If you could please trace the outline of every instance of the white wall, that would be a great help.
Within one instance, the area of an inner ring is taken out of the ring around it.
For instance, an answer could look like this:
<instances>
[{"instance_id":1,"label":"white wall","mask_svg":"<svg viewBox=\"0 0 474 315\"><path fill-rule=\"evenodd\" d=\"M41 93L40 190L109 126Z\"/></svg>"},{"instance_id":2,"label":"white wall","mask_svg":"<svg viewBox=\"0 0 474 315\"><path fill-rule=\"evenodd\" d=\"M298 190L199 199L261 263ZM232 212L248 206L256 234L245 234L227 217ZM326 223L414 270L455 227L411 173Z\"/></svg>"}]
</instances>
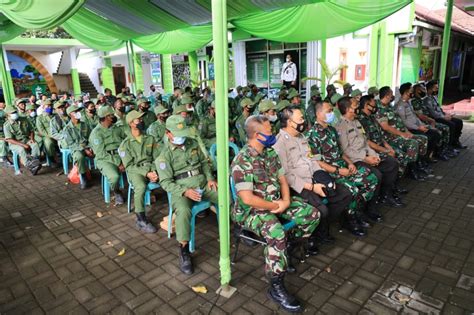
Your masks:
<instances>
[{"instance_id":1,"label":"white wall","mask_svg":"<svg viewBox=\"0 0 474 315\"><path fill-rule=\"evenodd\" d=\"M70 92L74 90L73 89L71 78L70 75L64 75L56 74L52 76L54 80L59 92L63 92L66 91Z\"/></svg>"},{"instance_id":2,"label":"white wall","mask_svg":"<svg viewBox=\"0 0 474 315\"><path fill-rule=\"evenodd\" d=\"M86 73L89 77L94 86L99 93L101 93L104 91L100 85L98 70L104 67L103 63L103 59L101 57L102 53L98 51L94 53L88 53L87 55L83 55L79 54L76 63L77 68L79 73Z\"/></svg>"},{"instance_id":3,"label":"white wall","mask_svg":"<svg viewBox=\"0 0 474 315\"><path fill-rule=\"evenodd\" d=\"M147 97L150 91L150 89L149 88L152 83L151 74L151 67L150 63L144 63L142 58L142 70L144 89L144 93ZM151 55L147 52L143 52L139 55L146 57L149 61L149 55Z\"/></svg>"},{"instance_id":4,"label":"white wall","mask_svg":"<svg viewBox=\"0 0 474 315\"><path fill-rule=\"evenodd\" d=\"M30 55L37 59L46 69L50 74L56 73L59 63L61 56L61 52L50 54L42 52L36 51L27 51Z\"/></svg>"}]
</instances>

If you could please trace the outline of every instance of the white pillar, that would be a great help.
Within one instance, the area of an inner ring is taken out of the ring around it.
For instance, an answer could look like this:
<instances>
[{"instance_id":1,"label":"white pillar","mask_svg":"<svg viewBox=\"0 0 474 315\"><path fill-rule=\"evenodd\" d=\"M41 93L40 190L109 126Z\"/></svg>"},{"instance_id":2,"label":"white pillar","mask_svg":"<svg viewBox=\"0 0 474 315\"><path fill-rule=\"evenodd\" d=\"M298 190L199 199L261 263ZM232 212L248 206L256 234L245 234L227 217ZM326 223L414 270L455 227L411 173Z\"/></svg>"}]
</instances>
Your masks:
<instances>
[{"instance_id":1,"label":"white pillar","mask_svg":"<svg viewBox=\"0 0 474 315\"><path fill-rule=\"evenodd\" d=\"M234 63L235 69L234 73L235 75L235 82L236 86L242 86L247 85L246 62L246 50L244 41L232 42Z\"/></svg>"},{"instance_id":2,"label":"white pillar","mask_svg":"<svg viewBox=\"0 0 474 315\"><path fill-rule=\"evenodd\" d=\"M319 48L318 41L311 41L307 43L307 70L306 77L320 77L320 68L318 60L319 56ZM310 98L310 90L311 86L315 84L321 85L319 81L311 80L306 80L306 98L305 102L306 106Z\"/></svg>"}]
</instances>

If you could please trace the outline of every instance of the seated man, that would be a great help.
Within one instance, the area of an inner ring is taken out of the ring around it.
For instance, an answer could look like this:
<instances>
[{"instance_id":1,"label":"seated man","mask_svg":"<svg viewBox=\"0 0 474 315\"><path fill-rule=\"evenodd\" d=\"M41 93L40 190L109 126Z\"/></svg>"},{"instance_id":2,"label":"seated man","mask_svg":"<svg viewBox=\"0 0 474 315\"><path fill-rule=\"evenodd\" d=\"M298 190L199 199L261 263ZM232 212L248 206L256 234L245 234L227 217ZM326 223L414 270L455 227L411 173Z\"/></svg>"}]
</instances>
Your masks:
<instances>
[{"instance_id":1,"label":"seated man","mask_svg":"<svg viewBox=\"0 0 474 315\"><path fill-rule=\"evenodd\" d=\"M266 116L268 120L269 120L272 127L272 133L277 135L280 129L280 123L278 120L278 116L276 110L276 105L274 101L267 99L265 99L260 101L258 108L260 114Z\"/></svg>"},{"instance_id":2,"label":"seated man","mask_svg":"<svg viewBox=\"0 0 474 315\"><path fill-rule=\"evenodd\" d=\"M8 159L8 144L5 140L5 138L3 128L5 122L7 118L6 115L5 110L6 104L2 101L0 101L0 164L1 162L4 167L12 167L13 163Z\"/></svg>"},{"instance_id":3,"label":"seated man","mask_svg":"<svg viewBox=\"0 0 474 315\"><path fill-rule=\"evenodd\" d=\"M65 144L62 138L62 132L66 125L69 121L69 118L67 114L65 105L68 103L62 100L58 100L54 105L54 109L57 113L50 119L50 133L52 138L57 141L59 146L61 147Z\"/></svg>"},{"instance_id":4,"label":"seated man","mask_svg":"<svg viewBox=\"0 0 474 315\"><path fill-rule=\"evenodd\" d=\"M120 205L124 203L124 199L121 190L120 192L119 182L122 175L125 171L125 167L120 158L118 151L119 146L126 136L122 128L114 124L118 121L113 108L110 106L106 105L101 107L98 112L99 123L92 131L89 137L89 143L94 152L96 166L109 182L111 190L114 192L116 205Z\"/></svg>"},{"instance_id":5,"label":"seated man","mask_svg":"<svg viewBox=\"0 0 474 315\"><path fill-rule=\"evenodd\" d=\"M239 146L241 146L245 145L246 141L247 141L245 132L244 127L246 119L249 117L254 110L255 104L256 103L249 98L245 97L240 101L240 105L242 108L242 114L236 119L235 126L237 130L238 134L238 140L237 142Z\"/></svg>"},{"instance_id":6,"label":"seated man","mask_svg":"<svg viewBox=\"0 0 474 315\"><path fill-rule=\"evenodd\" d=\"M52 108L52 101L48 99L44 101L42 106L43 108L42 114L40 114L36 120L36 126L37 134L41 137L45 152L52 164L51 165L52 167L56 167L56 156L57 150L56 148L57 144L56 140L52 138L50 126L52 118L53 109Z\"/></svg>"},{"instance_id":7,"label":"seated man","mask_svg":"<svg viewBox=\"0 0 474 315\"><path fill-rule=\"evenodd\" d=\"M150 100L149 102L147 98L141 98L137 100L138 111L143 114L142 119L144 123L144 127L145 129L141 132L145 132L146 130L152 123L156 121L156 117L154 113L150 111Z\"/></svg>"},{"instance_id":8,"label":"seated man","mask_svg":"<svg viewBox=\"0 0 474 315\"><path fill-rule=\"evenodd\" d=\"M215 106L215 101L212 101L208 108L208 114L200 118L201 119L198 126L198 133L208 151L212 145L216 142L216 129Z\"/></svg>"},{"instance_id":9,"label":"seated man","mask_svg":"<svg viewBox=\"0 0 474 315\"><path fill-rule=\"evenodd\" d=\"M91 131L86 123L81 122L81 116L80 109L74 105L67 107L67 114L70 118L70 120L66 125L62 131L62 137L64 145L63 148L71 150L71 155L73 160L73 164L77 165L81 180L80 188L84 189L88 187L88 183L85 174L87 170L86 165L86 156L93 159L94 154L88 143L89 136Z\"/></svg>"},{"instance_id":10,"label":"seated man","mask_svg":"<svg viewBox=\"0 0 474 315\"><path fill-rule=\"evenodd\" d=\"M323 183L314 182L315 173L320 172L327 173L321 169L315 156L313 156L307 140L303 135L306 128L306 122L299 107L292 106L283 110L280 115L282 128L277 136L277 140L274 149L278 154L289 185L292 190L293 194L300 196L320 211L320 222L316 230L310 237L308 241L308 248L307 253L315 255L318 251L316 245L318 242L323 243L333 243L334 239L329 233L330 222L338 218L346 211L352 198L350 191L343 185L338 185L329 196L330 187L326 187Z\"/></svg>"},{"instance_id":11,"label":"seated man","mask_svg":"<svg viewBox=\"0 0 474 315\"><path fill-rule=\"evenodd\" d=\"M400 86L400 93L401 97L399 101L395 104L394 108L409 131L414 134L427 136L428 140L428 143L426 161L428 162L432 161L432 155L440 152L441 148L441 134L436 128L432 128L428 125L424 124L416 115L409 101L411 97L413 89L411 83L405 83Z\"/></svg>"},{"instance_id":12,"label":"seated man","mask_svg":"<svg viewBox=\"0 0 474 315\"><path fill-rule=\"evenodd\" d=\"M154 110L157 120L150 125L147 130L147 134L153 136L155 139L155 141L161 143L163 140L166 128L165 124L168 117L169 117L170 111L162 105L161 104L156 106L155 106Z\"/></svg>"},{"instance_id":13,"label":"seated man","mask_svg":"<svg viewBox=\"0 0 474 315\"><path fill-rule=\"evenodd\" d=\"M3 129L5 140L9 145L10 150L18 154L21 163L35 176L41 168L41 164L38 159L40 154L39 146L34 139L34 133L26 117L20 117L16 108L8 107L4 110L7 115L7 119L3 125Z\"/></svg>"},{"instance_id":14,"label":"seated man","mask_svg":"<svg viewBox=\"0 0 474 315\"><path fill-rule=\"evenodd\" d=\"M92 130L98 125L99 121L98 115L96 113L96 109L94 103L91 101L86 101L84 105L84 109L82 112L82 121L88 124L90 130Z\"/></svg>"},{"instance_id":15,"label":"seated man","mask_svg":"<svg viewBox=\"0 0 474 315\"><path fill-rule=\"evenodd\" d=\"M172 198L172 206L176 214L176 237L179 244L179 267L184 274L191 275L194 271L189 249L190 231L191 209L194 202L198 202L202 200L208 200L212 203L217 205L218 201L217 192L217 184L212 175L210 166L197 141L193 139L193 133L183 117L179 115L171 115L166 122L166 135L168 142L160 155L155 162L160 179L160 184L164 190L171 194Z\"/></svg>"},{"instance_id":16,"label":"seated man","mask_svg":"<svg viewBox=\"0 0 474 315\"><path fill-rule=\"evenodd\" d=\"M399 200L394 198L393 193L394 184L397 178L398 168L398 161L393 157L387 155L382 157L369 146L363 127L356 118L359 111L358 102L355 98L343 97L339 102L339 108L343 116L336 127L339 137L339 142L344 153L355 165L368 168L377 176L378 182L377 188L371 201L369 201L368 206L373 209L376 207L376 199L380 194L383 202L392 207L400 207L404 206Z\"/></svg>"},{"instance_id":17,"label":"seated man","mask_svg":"<svg viewBox=\"0 0 474 315\"><path fill-rule=\"evenodd\" d=\"M237 193L237 200L234 205L231 217L234 222L247 228L266 240L267 245L264 250L265 262L265 273L270 279L270 288L267 295L287 311L298 312L302 310L300 302L293 296L289 294L284 284L284 277L288 267L287 243L288 237L279 219L292 220L297 224L289 233L298 238L308 238L315 230L319 222L319 213L317 209L307 203L300 197L291 197L287 180L278 155L271 147L277 142L271 131L271 124L265 116L251 116L246 120L245 129L248 139L247 143L234 160L231 167Z\"/></svg>"},{"instance_id":18,"label":"seated man","mask_svg":"<svg viewBox=\"0 0 474 315\"><path fill-rule=\"evenodd\" d=\"M148 183L151 182L157 183L159 178L155 166L154 161L160 152L160 146L153 137L143 133L144 128L144 124L141 118L145 113L132 110L126 115L126 121L130 129L130 132L125 140L123 140L119 147L119 155L127 173L129 182L133 185L134 191L134 206L137 219L136 224L137 228L145 233L155 233L157 230L148 220L145 213L145 208L144 199Z\"/></svg>"},{"instance_id":19,"label":"seated man","mask_svg":"<svg viewBox=\"0 0 474 315\"><path fill-rule=\"evenodd\" d=\"M316 107L316 122L312 129L307 134L309 145L321 168L329 173L336 179L336 183L346 186L352 193L353 199L349 206L347 216L343 222L343 226L356 236L362 236L366 234L364 228L371 226L365 219L361 212L362 207L373 198L378 184L377 176L371 172L370 169L362 166L356 167L352 161L342 152L339 141L336 129L330 125L335 119L332 105L327 100ZM370 208L370 214L373 220L379 220L381 216L375 209Z\"/></svg>"},{"instance_id":20,"label":"seated man","mask_svg":"<svg viewBox=\"0 0 474 315\"><path fill-rule=\"evenodd\" d=\"M423 101L424 106L428 111L430 117L434 119L438 122L449 126L450 132L450 145L455 149L465 149L468 148L460 143L460 137L462 133L463 125L463 120L456 118L449 114L444 113L441 107L438 103L437 96L439 88L437 81L432 80L427 83L426 87L427 97Z\"/></svg>"}]
</instances>

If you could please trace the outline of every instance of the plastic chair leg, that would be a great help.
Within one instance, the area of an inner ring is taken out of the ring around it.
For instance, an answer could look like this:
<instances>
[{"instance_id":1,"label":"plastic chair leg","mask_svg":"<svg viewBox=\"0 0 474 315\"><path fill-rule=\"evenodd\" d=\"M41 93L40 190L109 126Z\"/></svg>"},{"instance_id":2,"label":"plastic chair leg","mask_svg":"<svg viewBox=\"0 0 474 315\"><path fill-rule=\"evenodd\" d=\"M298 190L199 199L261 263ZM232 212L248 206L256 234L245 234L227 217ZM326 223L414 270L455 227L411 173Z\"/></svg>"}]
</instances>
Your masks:
<instances>
[{"instance_id":1,"label":"plastic chair leg","mask_svg":"<svg viewBox=\"0 0 474 315\"><path fill-rule=\"evenodd\" d=\"M241 241L240 235L237 237L236 238L235 251L232 257L231 263L234 264L237 259L239 248Z\"/></svg>"},{"instance_id":2,"label":"plastic chair leg","mask_svg":"<svg viewBox=\"0 0 474 315\"><path fill-rule=\"evenodd\" d=\"M110 202L110 187L108 179L104 176L102 176L103 178L103 187L104 197L105 203L109 204Z\"/></svg>"},{"instance_id":3,"label":"plastic chair leg","mask_svg":"<svg viewBox=\"0 0 474 315\"><path fill-rule=\"evenodd\" d=\"M190 237L189 248L191 253L195 251L195 221L196 215L193 214L191 218L190 233Z\"/></svg>"},{"instance_id":4,"label":"plastic chair leg","mask_svg":"<svg viewBox=\"0 0 474 315\"><path fill-rule=\"evenodd\" d=\"M66 176L68 175L69 167L69 154L63 152L62 155L63 171Z\"/></svg>"},{"instance_id":5,"label":"plastic chair leg","mask_svg":"<svg viewBox=\"0 0 474 315\"><path fill-rule=\"evenodd\" d=\"M128 213L129 213L133 212L131 210L131 199L132 191L132 187L129 185L128 191L127 202Z\"/></svg>"},{"instance_id":6,"label":"plastic chair leg","mask_svg":"<svg viewBox=\"0 0 474 315\"><path fill-rule=\"evenodd\" d=\"M125 186L124 181L124 176L125 175L121 174L119 182L119 187L122 189L124 189Z\"/></svg>"},{"instance_id":7,"label":"plastic chair leg","mask_svg":"<svg viewBox=\"0 0 474 315\"><path fill-rule=\"evenodd\" d=\"M21 174L19 160L19 155L15 152L13 152L13 157L14 169L14 173L15 175L19 175Z\"/></svg>"}]
</instances>

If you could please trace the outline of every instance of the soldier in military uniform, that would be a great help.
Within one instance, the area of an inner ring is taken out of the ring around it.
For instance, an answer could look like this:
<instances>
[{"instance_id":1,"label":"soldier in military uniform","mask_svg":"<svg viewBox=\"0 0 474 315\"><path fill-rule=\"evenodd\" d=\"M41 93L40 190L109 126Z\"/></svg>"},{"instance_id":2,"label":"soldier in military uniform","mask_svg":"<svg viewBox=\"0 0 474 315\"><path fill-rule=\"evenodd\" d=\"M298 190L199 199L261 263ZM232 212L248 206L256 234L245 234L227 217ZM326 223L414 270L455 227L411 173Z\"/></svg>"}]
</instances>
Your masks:
<instances>
[{"instance_id":1,"label":"soldier in military uniform","mask_svg":"<svg viewBox=\"0 0 474 315\"><path fill-rule=\"evenodd\" d=\"M62 100L58 100L54 105L54 109L56 113L50 121L50 133L52 138L57 141L58 144L61 148L64 144L62 136L62 131L66 125L69 121L69 117L66 112L66 107L64 106L68 103Z\"/></svg>"},{"instance_id":2,"label":"soldier in military uniform","mask_svg":"<svg viewBox=\"0 0 474 315\"><path fill-rule=\"evenodd\" d=\"M48 99L43 102L43 112L38 117L36 121L36 127L37 133L42 139L43 146L46 154L51 162L51 163L54 168L56 161L56 156L57 150L56 148L57 144L56 140L52 138L50 124L51 126L52 114L53 112L51 100Z\"/></svg>"},{"instance_id":3,"label":"soldier in military uniform","mask_svg":"<svg viewBox=\"0 0 474 315\"><path fill-rule=\"evenodd\" d=\"M80 108L74 105L67 107L67 114L70 118L70 120L66 125L62 131L62 139L64 144L63 148L70 149L73 163L77 165L79 173L81 177L81 184L80 188L84 189L88 187L88 183L85 174L87 170L86 165L86 156L93 159L94 154L88 143L89 136L91 131L86 123L81 122L81 117Z\"/></svg>"},{"instance_id":4,"label":"soldier in military uniform","mask_svg":"<svg viewBox=\"0 0 474 315\"><path fill-rule=\"evenodd\" d=\"M130 132L120 145L118 150L119 154L126 171L129 182L133 185L134 191L134 203L137 220L136 225L139 230L145 233L155 233L157 230L149 221L146 217L144 199L148 183L151 182L157 183L159 179L156 169L154 161L160 152L160 144L156 142L153 137L143 133L144 127L144 123L142 117L145 113L132 110L127 114L126 119L127 123L130 127Z\"/></svg>"},{"instance_id":5,"label":"soldier in military uniform","mask_svg":"<svg viewBox=\"0 0 474 315\"><path fill-rule=\"evenodd\" d=\"M351 94L353 91L353 89L352 89L354 85L349 83L345 83L343 86L343 96L351 96Z\"/></svg>"},{"instance_id":6,"label":"soldier in military uniform","mask_svg":"<svg viewBox=\"0 0 474 315\"><path fill-rule=\"evenodd\" d=\"M182 95L184 96L181 99L181 105L175 107L174 112L173 110L173 115L178 114L179 114L185 118L188 126L193 127L197 129L199 123L199 119L195 113L194 102L192 98L186 95Z\"/></svg>"},{"instance_id":7,"label":"soldier in military uniform","mask_svg":"<svg viewBox=\"0 0 474 315\"><path fill-rule=\"evenodd\" d=\"M96 127L99 122L99 118L97 115L95 106L93 102L92 101L88 101L84 104L85 106L82 117L82 121L86 123L89 127L90 130L92 130Z\"/></svg>"},{"instance_id":8,"label":"soldier in military uniform","mask_svg":"<svg viewBox=\"0 0 474 315\"><path fill-rule=\"evenodd\" d=\"M271 132L271 126L267 118L263 116L252 116L247 119L245 127L248 141L232 163L232 175L237 193L237 198L231 216L234 222L252 231L266 240L267 245L264 250L265 262L265 273L270 279L269 297L288 311L297 312L302 310L302 306L296 298L288 293L284 284L284 278L288 263L287 246L288 238L279 219L292 220L297 224L290 232L296 238L308 238L315 230L319 222L319 213L316 208L306 203L299 197L291 197L284 170L277 153L271 147L276 141L275 137Z\"/></svg>"},{"instance_id":9,"label":"soldier in military uniform","mask_svg":"<svg viewBox=\"0 0 474 315\"><path fill-rule=\"evenodd\" d=\"M254 101L255 104L257 104L263 99L264 95L259 91L258 87L254 84L253 83L250 87L250 97L252 101Z\"/></svg>"},{"instance_id":10,"label":"soldier in military uniform","mask_svg":"<svg viewBox=\"0 0 474 315\"><path fill-rule=\"evenodd\" d=\"M235 125L238 132L238 138L239 146L241 147L245 144L247 140L246 138L245 127L245 123L246 119L250 116L253 111L255 106L255 102L254 102L249 98L244 97L241 101L240 104L242 108L242 114L237 118L236 123Z\"/></svg>"},{"instance_id":11,"label":"soldier in military uniform","mask_svg":"<svg viewBox=\"0 0 474 315\"><path fill-rule=\"evenodd\" d=\"M5 167L9 167L13 166L13 164L8 158L8 144L5 140L5 138L3 128L5 122L7 118L6 116L5 109L6 104L4 102L0 101L0 161Z\"/></svg>"},{"instance_id":12,"label":"soldier in military uniform","mask_svg":"<svg viewBox=\"0 0 474 315\"><path fill-rule=\"evenodd\" d=\"M356 119L359 112L359 106L358 102L355 98L343 97L339 102L339 107L342 115L343 115L336 128L338 132L340 146L345 155L357 166L367 167L377 176L378 184L373 198L367 203L367 214L373 221L381 222L381 216L376 209L377 196L381 196L380 201L391 207L403 207L404 205L399 199L394 197L394 187L397 177L399 165L397 160L393 157L388 155L380 155L369 146L364 129L360 122Z\"/></svg>"},{"instance_id":13,"label":"soldier in military uniform","mask_svg":"<svg viewBox=\"0 0 474 315\"><path fill-rule=\"evenodd\" d=\"M240 106L240 101L244 96L243 91L243 87L239 85L239 86L236 87L236 92L237 94L234 99L235 103L237 107Z\"/></svg>"},{"instance_id":14,"label":"soldier in military uniform","mask_svg":"<svg viewBox=\"0 0 474 315\"><path fill-rule=\"evenodd\" d=\"M28 103L28 99L26 98L20 98L22 99L17 99L16 102L17 113L19 116L20 117L26 117L28 116L26 110L26 104Z\"/></svg>"},{"instance_id":15,"label":"soldier in military uniform","mask_svg":"<svg viewBox=\"0 0 474 315\"><path fill-rule=\"evenodd\" d=\"M3 125L3 129L5 140L9 145L10 150L17 153L22 164L28 168L32 175L36 175L41 168L41 164L38 160L40 153L39 145L34 141L34 133L31 125L25 117L20 117L16 108L8 107L4 110L7 115L7 119Z\"/></svg>"},{"instance_id":16,"label":"soldier in military uniform","mask_svg":"<svg viewBox=\"0 0 474 315\"><path fill-rule=\"evenodd\" d=\"M332 96L337 93L337 89L336 88L333 84L329 84L326 88L326 96L325 100L331 102L332 104L331 100ZM334 103L333 105L335 105Z\"/></svg>"},{"instance_id":17,"label":"soldier in military uniform","mask_svg":"<svg viewBox=\"0 0 474 315\"><path fill-rule=\"evenodd\" d=\"M268 120L269 120L272 127L272 133L277 135L280 129L280 123L278 120L278 116L276 110L276 106L275 104L272 100L266 99L260 102L258 107L260 114L266 116Z\"/></svg>"},{"instance_id":18,"label":"soldier in military uniform","mask_svg":"<svg viewBox=\"0 0 474 315\"><path fill-rule=\"evenodd\" d=\"M330 222L338 219L345 213L352 199L350 191L343 185L337 185L334 189L334 193L329 193L331 188L320 182L314 182L315 172L326 172L322 170L316 158L312 153L307 140L303 135L306 130L306 123L300 108L294 106L286 109L280 115L282 128L279 132L276 143L273 147L278 154L288 182L293 194L300 196L320 211L320 223L315 231L308 240L308 247L307 252L311 255L318 253L316 243L333 243L334 239L329 233Z\"/></svg>"},{"instance_id":19,"label":"soldier in military uniform","mask_svg":"<svg viewBox=\"0 0 474 315\"><path fill-rule=\"evenodd\" d=\"M31 126L31 130L32 129L34 133L34 137L35 141L41 149L43 146L42 137L38 135L37 128L37 124L36 124L38 116L37 117L36 105L31 103L26 106L26 111L27 115L26 117Z\"/></svg>"},{"instance_id":20,"label":"soldier in military uniform","mask_svg":"<svg viewBox=\"0 0 474 315\"><path fill-rule=\"evenodd\" d=\"M307 123L307 127L310 128L313 126L316 121L316 115L315 110L316 104L322 102L321 94L319 90L320 89L311 89L310 96L310 100L308 101L308 105L305 112L305 120Z\"/></svg>"},{"instance_id":21,"label":"soldier in military uniform","mask_svg":"<svg viewBox=\"0 0 474 315\"><path fill-rule=\"evenodd\" d=\"M175 106L174 105L176 101L178 106L179 105L181 104L178 104L181 98L181 90L179 87L175 87L173 91L173 94L169 97L168 104L168 109L173 111Z\"/></svg>"},{"instance_id":22,"label":"soldier in military uniform","mask_svg":"<svg viewBox=\"0 0 474 315\"><path fill-rule=\"evenodd\" d=\"M377 107L373 93L362 97L359 103L359 114L357 118L363 127L368 141L368 145L383 158L389 156L397 158L399 165L399 178L403 175L409 163L415 163L418 156L417 150L412 150L408 152L402 150L402 148L396 149L393 147L385 140L383 132L375 117L377 111ZM394 190L397 195L407 193L407 191L395 184Z\"/></svg>"},{"instance_id":23,"label":"soldier in military uniform","mask_svg":"<svg viewBox=\"0 0 474 315\"><path fill-rule=\"evenodd\" d=\"M201 119L206 116L208 112L208 108L210 105L212 100L211 99L211 93L210 88L205 88L203 91L203 96L196 104L196 113L199 119Z\"/></svg>"},{"instance_id":24,"label":"soldier in military uniform","mask_svg":"<svg viewBox=\"0 0 474 315\"><path fill-rule=\"evenodd\" d=\"M423 100L424 108L426 108L428 116L436 120L436 122L444 124L449 126L450 130L450 140L449 145L454 149L466 149L467 147L461 144L459 139L462 133L463 125L463 121L449 114L444 113L441 107L438 103L437 96L439 87L437 81L432 80L427 83L426 87L427 97Z\"/></svg>"},{"instance_id":25,"label":"soldier in military uniform","mask_svg":"<svg viewBox=\"0 0 474 315\"><path fill-rule=\"evenodd\" d=\"M150 111L150 102L145 98L140 98L137 102L138 107L138 111L143 114L142 119L144 124L144 128L146 128L141 132L145 132L148 127L154 122L156 121L156 117L154 113Z\"/></svg>"},{"instance_id":26,"label":"soldier in military uniform","mask_svg":"<svg viewBox=\"0 0 474 315\"><path fill-rule=\"evenodd\" d=\"M186 124L185 119L179 115L171 115L166 122L166 135L169 143L155 161L159 176L161 185L164 190L171 194L171 204L176 214L176 236L177 240L180 244L179 249L179 267L184 274L191 275L194 271L189 249L191 210L194 202L198 202L202 200L208 200L216 206L218 202L217 191L217 184L212 175L209 163L206 157L201 150L198 143L193 139L191 130Z\"/></svg>"},{"instance_id":27,"label":"soldier in military uniform","mask_svg":"<svg viewBox=\"0 0 474 315\"><path fill-rule=\"evenodd\" d=\"M154 108L154 112L156 116L157 120L150 125L147 130L147 134L152 136L154 137L156 142L162 143L166 128L165 126L166 120L169 116L170 111L162 105L160 104Z\"/></svg>"},{"instance_id":28,"label":"soldier in military uniform","mask_svg":"<svg viewBox=\"0 0 474 315\"><path fill-rule=\"evenodd\" d=\"M215 106L215 101L212 102L208 109L208 113L206 116L202 117L199 123L198 128L198 132L208 151L212 145L216 142L216 129Z\"/></svg>"},{"instance_id":29,"label":"soldier in military uniform","mask_svg":"<svg viewBox=\"0 0 474 315\"><path fill-rule=\"evenodd\" d=\"M109 182L111 190L114 192L115 200L115 204L119 205L124 203L124 199L121 190L120 192L119 182L122 175L125 171L125 167L120 158L118 151L119 146L126 136L122 128L115 125L117 119L111 106L102 106L98 113L99 123L92 131L89 137L89 143L95 155L95 160L96 166Z\"/></svg>"},{"instance_id":30,"label":"soldier in military uniform","mask_svg":"<svg viewBox=\"0 0 474 315\"><path fill-rule=\"evenodd\" d=\"M335 178L337 183L344 185L352 192L353 199L349 206L347 217L343 222L343 226L356 236L362 236L366 234L363 228L370 226L360 211L363 205L374 197L374 193L377 187L378 181L376 175L371 172L370 169L362 166L356 167L352 162L342 151L340 146L337 132L335 128L329 125L335 120L332 106L329 102L325 101L316 107L316 112L317 120L314 126L307 134L309 144L312 151L321 167Z\"/></svg>"},{"instance_id":31,"label":"soldier in military uniform","mask_svg":"<svg viewBox=\"0 0 474 315\"><path fill-rule=\"evenodd\" d=\"M384 132L384 136L387 141L396 151L399 150L407 152L407 155L414 156L414 151L418 151L418 158L416 164L410 165L410 174L414 180L424 181L427 174L431 170L424 164L423 164L420 157L426 156L427 152L427 138L422 135L415 135L408 131L405 125L399 116L394 110L390 104L394 100L393 92L390 87L384 86L379 90L380 100L377 112L375 116Z\"/></svg>"}]
</instances>

